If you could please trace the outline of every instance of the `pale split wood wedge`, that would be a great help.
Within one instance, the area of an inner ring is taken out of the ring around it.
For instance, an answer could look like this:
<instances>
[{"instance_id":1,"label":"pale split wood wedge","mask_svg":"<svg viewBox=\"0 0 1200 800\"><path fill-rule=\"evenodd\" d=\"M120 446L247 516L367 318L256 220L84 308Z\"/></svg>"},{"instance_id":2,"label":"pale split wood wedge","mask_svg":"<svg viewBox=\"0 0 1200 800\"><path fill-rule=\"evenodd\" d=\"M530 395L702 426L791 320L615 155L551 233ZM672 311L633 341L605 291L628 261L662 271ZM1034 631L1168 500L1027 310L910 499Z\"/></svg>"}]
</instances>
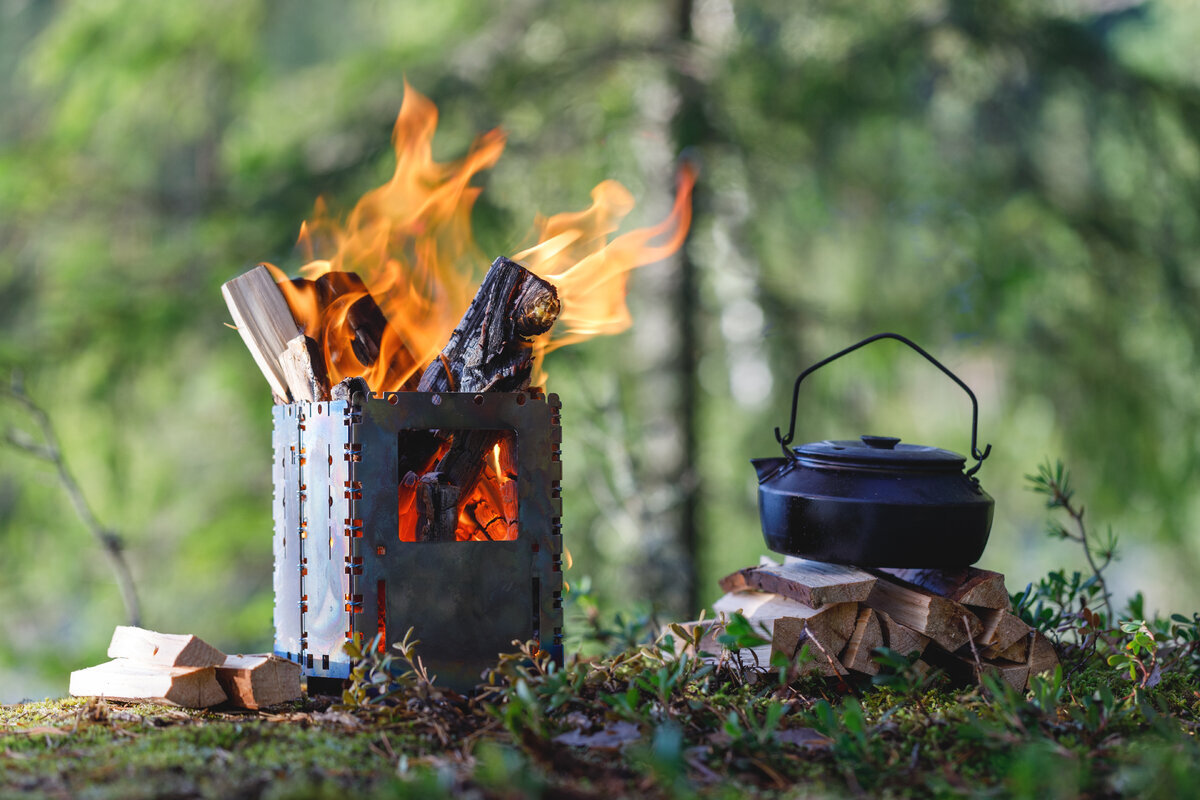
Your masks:
<instances>
[{"instance_id":1,"label":"pale split wood wedge","mask_svg":"<svg viewBox=\"0 0 1200 800\"><path fill-rule=\"evenodd\" d=\"M292 315L284 295L265 266L260 265L222 285L222 293L240 335L271 389L276 404L288 402L290 396L287 378L281 362L282 354L287 350L288 342L302 332Z\"/></svg>"},{"instance_id":2,"label":"pale split wood wedge","mask_svg":"<svg viewBox=\"0 0 1200 800\"><path fill-rule=\"evenodd\" d=\"M928 637L909 628L892 619L890 615L879 609L873 609L879 622L882 633L884 646L906 657L915 652L919 655L923 654L930 641Z\"/></svg>"},{"instance_id":3,"label":"pale split wood wedge","mask_svg":"<svg viewBox=\"0 0 1200 800\"><path fill-rule=\"evenodd\" d=\"M143 663L173 667L213 667L224 663L227 655L194 635L161 633L131 626L116 626L107 653L110 658L125 658Z\"/></svg>"},{"instance_id":4,"label":"pale split wood wedge","mask_svg":"<svg viewBox=\"0 0 1200 800\"><path fill-rule=\"evenodd\" d=\"M214 667L166 667L159 665L139 663L122 657L102 664L70 673L69 693L75 697L96 696L118 700L144 701L190 708L206 708L226 701L226 695L217 681Z\"/></svg>"},{"instance_id":5,"label":"pale split wood wedge","mask_svg":"<svg viewBox=\"0 0 1200 800\"><path fill-rule=\"evenodd\" d=\"M1060 663L1053 644L1039 631L1033 631L1030 641L1029 656L1027 662L1029 669L1029 678L1046 672L1053 671Z\"/></svg>"},{"instance_id":6,"label":"pale split wood wedge","mask_svg":"<svg viewBox=\"0 0 1200 800\"><path fill-rule=\"evenodd\" d=\"M973 609L983 624L983 630L977 639L976 644L994 653L1005 651L1020 640L1027 637L1032 629L1018 617L1005 609Z\"/></svg>"}]
</instances>

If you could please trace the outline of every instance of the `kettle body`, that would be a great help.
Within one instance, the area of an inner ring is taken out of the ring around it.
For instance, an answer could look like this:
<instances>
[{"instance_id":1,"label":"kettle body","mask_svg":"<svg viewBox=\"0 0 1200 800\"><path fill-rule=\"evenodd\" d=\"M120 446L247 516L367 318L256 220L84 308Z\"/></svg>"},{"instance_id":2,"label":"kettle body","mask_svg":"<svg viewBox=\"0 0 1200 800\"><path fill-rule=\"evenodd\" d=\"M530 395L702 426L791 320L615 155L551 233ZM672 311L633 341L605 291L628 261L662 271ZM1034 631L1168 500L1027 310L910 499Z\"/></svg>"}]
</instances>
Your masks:
<instances>
[{"instance_id":1,"label":"kettle body","mask_svg":"<svg viewBox=\"0 0 1200 800\"><path fill-rule=\"evenodd\" d=\"M751 460L758 477L759 512L765 543L773 551L817 560L871 567L908 567L949 568L964 567L980 559L987 543L994 514L994 500L982 489L975 474L991 450L990 444L981 452L977 446L978 404L972 390L914 342L896 334L882 333L862 341L809 367L797 378L793 392L791 425L786 436L775 428L784 456ZM973 407L971 454L977 464L965 470L966 457L951 451L920 445L903 444L896 437L863 436L858 440L826 440L790 447L794 436L800 383L809 373L871 342L885 338L897 340L915 349L967 392Z\"/></svg>"}]
</instances>

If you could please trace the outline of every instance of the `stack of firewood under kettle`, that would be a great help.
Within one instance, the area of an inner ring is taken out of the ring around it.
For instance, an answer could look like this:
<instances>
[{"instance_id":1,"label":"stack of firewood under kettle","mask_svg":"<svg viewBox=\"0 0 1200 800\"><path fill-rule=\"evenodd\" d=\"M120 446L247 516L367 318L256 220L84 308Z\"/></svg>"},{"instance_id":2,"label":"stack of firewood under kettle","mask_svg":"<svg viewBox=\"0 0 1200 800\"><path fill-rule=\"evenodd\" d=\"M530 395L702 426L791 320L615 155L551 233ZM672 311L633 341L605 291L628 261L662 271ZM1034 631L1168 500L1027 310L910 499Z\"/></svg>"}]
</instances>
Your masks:
<instances>
[{"instance_id":1,"label":"stack of firewood under kettle","mask_svg":"<svg viewBox=\"0 0 1200 800\"><path fill-rule=\"evenodd\" d=\"M770 560L727 576L720 584L727 593L713 606L717 622L684 624L701 650L713 651L724 618L738 611L769 634L771 646L748 656L766 665L778 653L804 671L838 676L850 671L874 675L880 667L871 653L881 646L966 677L992 672L1015 687L1026 688L1030 676L1053 668L1058 662L1052 643L1013 613L1003 574L971 567L981 556L990 532L994 503L975 476L991 449L977 446L978 402L968 386L919 346L899 334L882 333L859 342L805 369L794 384L789 432L775 431L783 456L753 460L759 483L759 507L764 538L769 548L786 556L782 564ZM966 392L972 403L971 468L957 452L904 443L892 436L863 436L858 440L825 440L792 447L801 383L810 373L872 342L891 339L908 345ZM812 660L796 658L806 646ZM706 626L700 637L694 636L697 624Z\"/></svg>"}]
</instances>

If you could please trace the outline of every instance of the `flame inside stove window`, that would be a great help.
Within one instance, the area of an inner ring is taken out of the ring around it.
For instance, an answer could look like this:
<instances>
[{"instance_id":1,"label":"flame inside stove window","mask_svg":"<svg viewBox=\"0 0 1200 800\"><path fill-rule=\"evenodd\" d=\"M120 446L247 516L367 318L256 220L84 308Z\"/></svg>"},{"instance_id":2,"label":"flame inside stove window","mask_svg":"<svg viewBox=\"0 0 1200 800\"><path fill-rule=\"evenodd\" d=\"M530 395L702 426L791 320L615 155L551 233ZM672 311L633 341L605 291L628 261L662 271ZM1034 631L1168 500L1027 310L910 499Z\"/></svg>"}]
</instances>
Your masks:
<instances>
[{"instance_id":1,"label":"flame inside stove window","mask_svg":"<svg viewBox=\"0 0 1200 800\"><path fill-rule=\"evenodd\" d=\"M399 525L398 537L401 542L494 541L513 541L518 536L517 448L515 435L511 430L415 431L401 432L398 496ZM424 446L436 439L436 446Z\"/></svg>"}]
</instances>

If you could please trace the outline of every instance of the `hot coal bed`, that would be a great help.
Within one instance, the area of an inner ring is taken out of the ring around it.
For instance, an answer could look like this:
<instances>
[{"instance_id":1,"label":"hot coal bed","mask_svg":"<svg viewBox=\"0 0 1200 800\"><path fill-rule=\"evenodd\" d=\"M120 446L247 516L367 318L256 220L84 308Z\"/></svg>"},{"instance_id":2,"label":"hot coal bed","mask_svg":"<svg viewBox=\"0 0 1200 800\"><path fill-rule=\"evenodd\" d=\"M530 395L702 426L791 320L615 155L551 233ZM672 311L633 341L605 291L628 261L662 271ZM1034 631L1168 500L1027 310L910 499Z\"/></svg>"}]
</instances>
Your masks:
<instances>
[{"instance_id":1,"label":"hot coal bed","mask_svg":"<svg viewBox=\"0 0 1200 800\"><path fill-rule=\"evenodd\" d=\"M367 643L378 633L388 649L412 626L422 661L439 685L462 691L475 685L500 653L514 650L513 640L532 641L562 662L561 403L535 388L514 392L391 392L373 396L362 384L342 400L277 404L273 413L275 654L300 664L311 692L340 690L353 665L342 644L356 637ZM424 540L402 534L402 508L406 476L404 449L414 432L491 431L513 443L516 526L480 524L479 540Z\"/></svg>"}]
</instances>

